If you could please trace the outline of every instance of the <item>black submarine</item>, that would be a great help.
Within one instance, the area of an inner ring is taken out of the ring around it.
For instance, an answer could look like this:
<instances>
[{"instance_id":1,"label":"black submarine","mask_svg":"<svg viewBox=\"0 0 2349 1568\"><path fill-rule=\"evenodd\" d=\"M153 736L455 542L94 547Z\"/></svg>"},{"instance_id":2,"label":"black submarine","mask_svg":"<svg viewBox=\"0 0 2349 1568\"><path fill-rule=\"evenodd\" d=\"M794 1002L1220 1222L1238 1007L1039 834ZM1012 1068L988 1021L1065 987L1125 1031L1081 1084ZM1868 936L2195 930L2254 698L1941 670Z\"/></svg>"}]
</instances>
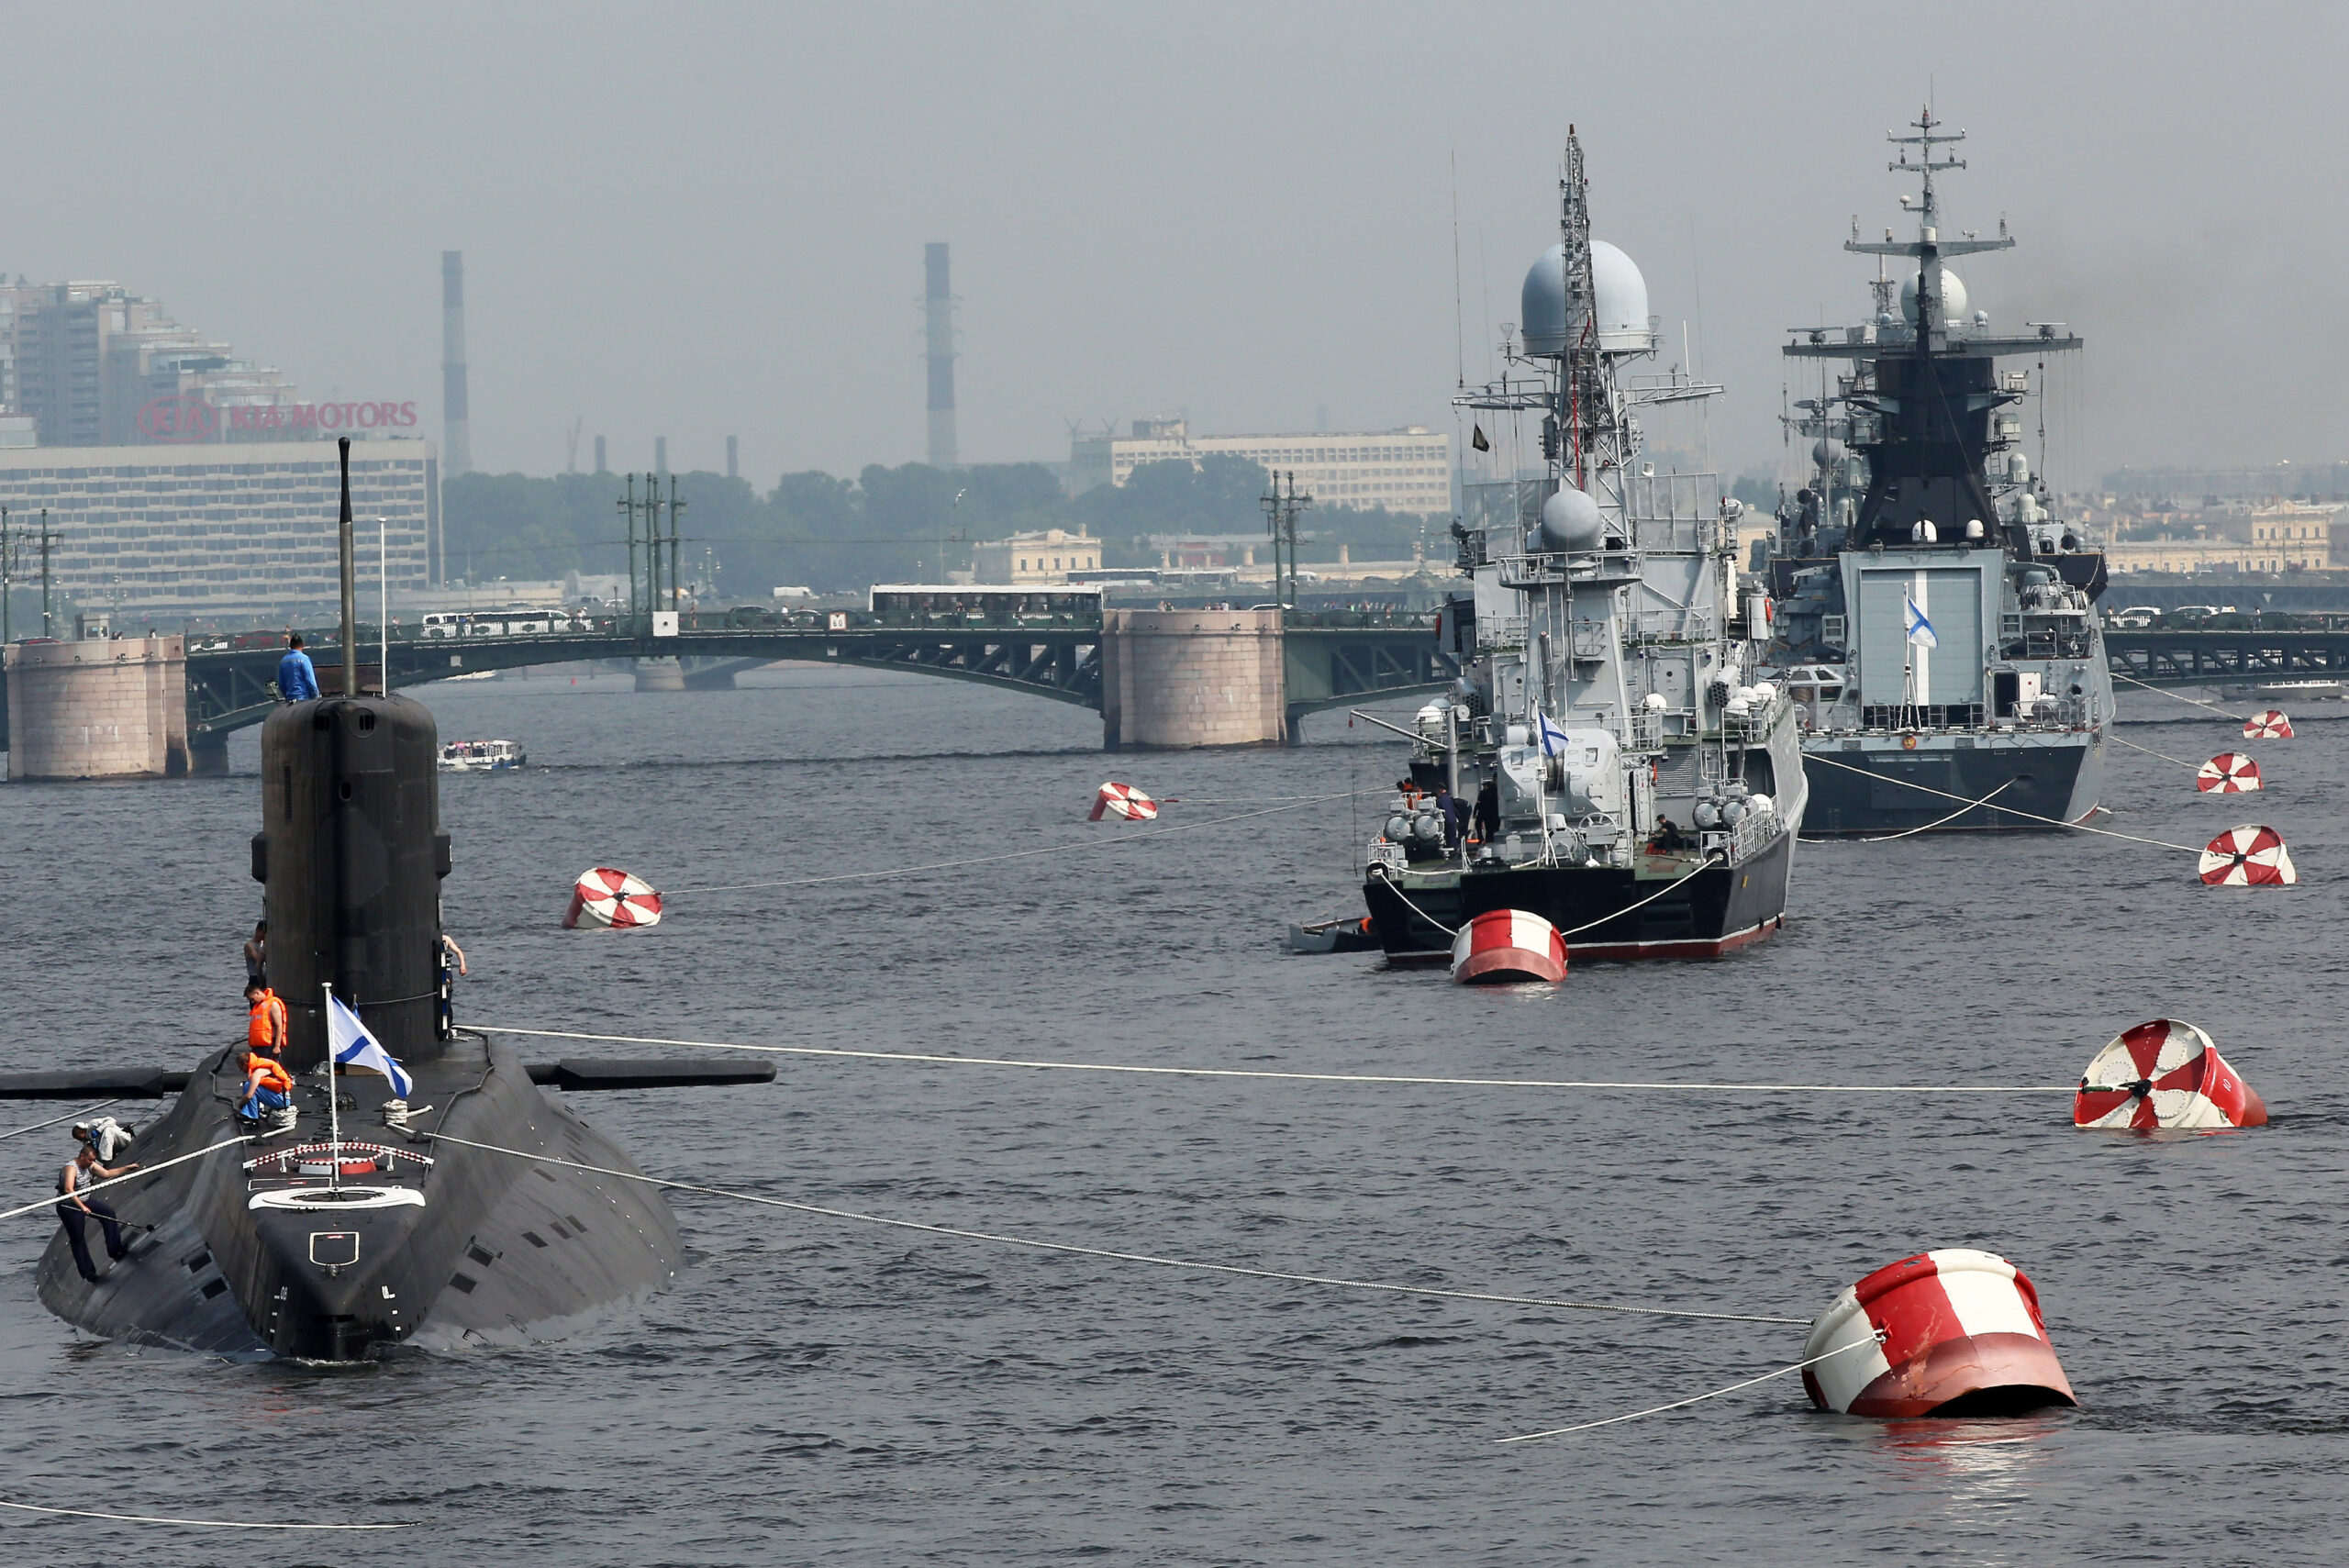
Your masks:
<instances>
[{"instance_id":1,"label":"black submarine","mask_svg":"<svg viewBox=\"0 0 2349 1568\"><path fill-rule=\"evenodd\" d=\"M286 1065L295 1076L291 1127L241 1120L243 1045L207 1054L191 1070L0 1074L0 1098L177 1097L117 1158L144 1167L103 1193L124 1220L129 1250L93 1284L80 1276L61 1229L38 1265L37 1294L50 1310L92 1335L217 1354L354 1362L397 1346L509 1342L559 1332L562 1320L661 1288L678 1268L684 1247L670 1207L621 1148L547 1092L771 1082L773 1062L579 1060L529 1065L505 1045L453 1025L441 1005L440 882L451 871L451 841L438 822L437 726L420 702L360 691L352 593L349 441L342 442L340 693L278 706L262 733L262 829L250 840L250 873L265 885L270 980L289 1010ZM413 1077L404 1101L384 1075L328 1069L329 989Z\"/></svg>"}]
</instances>

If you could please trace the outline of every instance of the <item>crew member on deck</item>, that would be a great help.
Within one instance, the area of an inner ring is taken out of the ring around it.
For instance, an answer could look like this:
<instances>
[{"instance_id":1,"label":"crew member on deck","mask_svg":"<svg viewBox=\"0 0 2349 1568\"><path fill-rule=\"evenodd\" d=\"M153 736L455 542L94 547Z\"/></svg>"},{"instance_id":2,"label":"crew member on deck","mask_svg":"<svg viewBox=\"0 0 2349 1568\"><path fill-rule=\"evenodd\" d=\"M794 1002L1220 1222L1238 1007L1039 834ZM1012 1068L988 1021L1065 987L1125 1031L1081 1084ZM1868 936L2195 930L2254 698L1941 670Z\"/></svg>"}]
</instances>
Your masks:
<instances>
[{"instance_id":1,"label":"crew member on deck","mask_svg":"<svg viewBox=\"0 0 2349 1568\"><path fill-rule=\"evenodd\" d=\"M288 1015L283 1000L259 980L247 984L245 995L249 1006L248 1050L282 1059L288 1038Z\"/></svg>"},{"instance_id":2,"label":"crew member on deck","mask_svg":"<svg viewBox=\"0 0 2349 1568\"><path fill-rule=\"evenodd\" d=\"M243 945L243 956L247 971L249 985L254 984L266 984L266 957L267 920L263 919L256 923L251 936Z\"/></svg>"},{"instance_id":3,"label":"crew member on deck","mask_svg":"<svg viewBox=\"0 0 2349 1568\"><path fill-rule=\"evenodd\" d=\"M290 1105L295 1082L290 1073L274 1058L249 1051L245 1056L246 1095L237 1110L238 1116L249 1121L259 1121L264 1114L284 1109Z\"/></svg>"},{"instance_id":4,"label":"crew member on deck","mask_svg":"<svg viewBox=\"0 0 2349 1568\"><path fill-rule=\"evenodd\" d=\"M280 661L277 675L277 685L282 701L294 702L317 698L320 694L314 665L304 649L304 639L300 634L293 633L288 638L288 651Z\"/></svg>"},{"instance_id":5,"label":"crew member on deck","mask_svg":"<svg viewBox=\"0 0 2349 1568\"><path fill-rule=\"evenodd\" d=\"M56 1183L60 1199L55 1206L81 1275L92 1283L100 1278L88 1249L83 1222L91 1217L99 1219L110 1261L119 1262L127 1252L117 1212L104 1200L86 1196L81 1189L92 1181L117 1177L140 1168L137 1161L117 1169L100 1164L93 1149L84 1144L61 1170Z\"/></svg>"},{"instance_id":6,"label":"crew member on deck","mask_svg":"<svg viewBox=\"0 0 2349 1568\"><path fill-rule=\"evenodd\" d=\"M1497 781L1487 777L1480 786L1475 806L1474 824L1476 836L1484 843L1490 844L1498 837L1500 823Z\"/></svg>"}]
</instances>

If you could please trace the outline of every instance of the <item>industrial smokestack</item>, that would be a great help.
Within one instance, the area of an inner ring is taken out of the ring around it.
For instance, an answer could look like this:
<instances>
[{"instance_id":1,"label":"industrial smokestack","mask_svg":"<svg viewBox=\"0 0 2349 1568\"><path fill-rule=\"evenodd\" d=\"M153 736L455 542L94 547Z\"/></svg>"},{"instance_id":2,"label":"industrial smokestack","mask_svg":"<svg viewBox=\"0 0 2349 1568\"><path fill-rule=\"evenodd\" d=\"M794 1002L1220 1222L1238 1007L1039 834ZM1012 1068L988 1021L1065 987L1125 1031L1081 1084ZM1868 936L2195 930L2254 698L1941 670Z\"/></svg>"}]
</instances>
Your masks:
<instances>
[{"instance_id":1,"label":"industrial smokestack","mask_svg":"<svg viewBox=\"0 0 2349 1568\"><path fill-rule=\"evenodd\" d=\"M655 471L657 474L665 477L669 472L667 438L656 437L655 447Z\"/></svg>"},{"instance_id":2,"label":"industrial smokestack","mask_svg":"<svg viewBox=\"0 0 2349 1568\"><path fill-rule=\"evenodd\" d=\"M730 479L739 478L739 453L738 436L729 435L727 439L727 476Z\"/></svg>"},{"instance_id":3,"label":"industrial smokestack","mask_svg":"<svg viewBox=\"0 0 2349 1568\"><path fill-rule=\"evenodd\" d=\"M607 438L599 434L595 439L595 473L600 475L608 473L607 452Z\"/></svg>"},{"instance_id":4,"label":"industrial smokestack","mask_svg":"<svg viewBox=\"0 0 2349 1568\"><path fill-rule=\"evenodd\" d=\"M466 361L464 345L462 251L449 250L442 254L444 308L444 411L445 435L442 471L448 477L465 473L471 467Z\"/></svg>"},{"instance_id":5,"label":"industrial smokestack","mask_svg":"<svg viewBox=\"0 0 2349 1568\"><path fill-rule=\"evenodd\" d=\"M948 469L959 467L954 400L952 300L949 278L949 247L944 241L926 245L926 322L928 387L928 456L931 466Z\"/></svg>"}]
</instances>

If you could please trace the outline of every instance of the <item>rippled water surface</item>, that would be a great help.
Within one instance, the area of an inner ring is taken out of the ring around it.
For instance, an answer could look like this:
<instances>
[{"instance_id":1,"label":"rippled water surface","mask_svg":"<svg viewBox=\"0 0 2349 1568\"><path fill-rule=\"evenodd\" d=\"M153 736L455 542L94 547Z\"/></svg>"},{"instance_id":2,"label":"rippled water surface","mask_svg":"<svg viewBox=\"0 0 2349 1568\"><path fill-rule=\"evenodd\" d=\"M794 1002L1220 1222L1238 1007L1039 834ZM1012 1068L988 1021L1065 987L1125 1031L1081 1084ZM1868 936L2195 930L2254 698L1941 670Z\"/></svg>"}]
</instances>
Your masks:
<instances>
[{"instance_id":1,"label":"rippled water surface","mask_svg":"<svg viewBox=\"0 0 2349 1568\"><path fill-rule=\"evenodd\" d=\"M1014 1249L681 1195L690 1261L670 1290L551 1343L321 1372L80 1343L33 1298L45 1215L0 1228L0 1500L173 1516L418 1520L396 1538L269 1539L0 1515L0 1549L13 1561L418 1561L437 1562L2335 1562L2349 1497L2343 1281L2345 724L2253 746L2275 788L2242 802L2199 795L2171 762L2116 748L2107 827L2188 846L2239 820L2279 827L2305 878L2295 890L2205 890L2179 851L2076 836L1806 848L1785 933L1725 962L1675 967L1587 966L1554 990L1468 990L1364 956L1288 957L1286 921L1351 907L1359 820L1345 800L1095 851L1146 830L1081 819L1104 776L1174 797L1165 823L1199 823L1391 778L1398 752L1326 716L1289 751L1104 758L1088 712L920 677L807 671L752 677L734 694L637 695L609 677L434 687L443 734L523 740L527 773L445 780L448 921L474 962L460 1005L471 1021L719 1040L1112 1062L1482 1077L2063 1085L2122 1027L2169 1013L2208 1027L2277 1115L2255 1133L2153 1140L2073 1132L2065 1096L1677 1095L1197 1080L786 1058L768 1088L602 1095L584 1107L655 1173L910 1219L1124 1251L1374 1280L1809 1318L1863 1273L1930 1246L1987 1247L2032 1273L2083 1408L2017 1421L1880 1423L1813 1414L1792 1377L1670 1415L1512 1448L1493 1440L1657 1404L1797 1360L1800 1328L1665 1321L1342 1291ZM0 836L13 876L0 967L0 1066L184 1061L242 1027L237 943L260 905L245 872L257 780L0 788ZM896 879L676 895L656 931L595 935L557 929L570 877L601 862L674 889L822 877L1051 847L1055 852ZM67 1145L47 1132L0 1144L6 1191L38 1198ZM2126 737L2193 762L2232 738L2217 720L2125 728Z\"/></svg>"}]
</instances>

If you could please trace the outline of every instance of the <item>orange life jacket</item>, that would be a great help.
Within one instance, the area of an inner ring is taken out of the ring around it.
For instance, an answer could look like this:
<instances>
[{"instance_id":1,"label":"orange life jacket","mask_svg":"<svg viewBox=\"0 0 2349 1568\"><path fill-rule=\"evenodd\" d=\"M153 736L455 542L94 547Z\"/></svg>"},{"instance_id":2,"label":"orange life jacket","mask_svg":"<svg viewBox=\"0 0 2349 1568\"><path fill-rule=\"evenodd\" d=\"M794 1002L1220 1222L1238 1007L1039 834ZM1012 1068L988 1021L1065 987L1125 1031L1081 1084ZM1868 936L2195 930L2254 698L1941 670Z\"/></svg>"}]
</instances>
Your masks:
<instances>
[{"instance_id":1,"label":"orange life jacket","mask_svg":"<svg viewBox=\"0 0 2349 1568\"><path fill-rule=\"evenodd\" d=\"M284 1003L272 991L266 991L250 1010L248 1043L250 1050L275 1053L283 1051L287 1040L287 1014Z\"/></svg>"},{"instance_id":2,"label":"orange life jacket","mask_svg":"<svg viewBox=\"0 0 2349 1568\"><path fill-rule=\"evenodd\" d=\"M295 1080L289 1072L272 1057L250 1051L245 1064L249 1079L258 1073L258 1087L270 1089L281 1094L290 1095L295 1086Z\"/></svg>"}]
</instances>

